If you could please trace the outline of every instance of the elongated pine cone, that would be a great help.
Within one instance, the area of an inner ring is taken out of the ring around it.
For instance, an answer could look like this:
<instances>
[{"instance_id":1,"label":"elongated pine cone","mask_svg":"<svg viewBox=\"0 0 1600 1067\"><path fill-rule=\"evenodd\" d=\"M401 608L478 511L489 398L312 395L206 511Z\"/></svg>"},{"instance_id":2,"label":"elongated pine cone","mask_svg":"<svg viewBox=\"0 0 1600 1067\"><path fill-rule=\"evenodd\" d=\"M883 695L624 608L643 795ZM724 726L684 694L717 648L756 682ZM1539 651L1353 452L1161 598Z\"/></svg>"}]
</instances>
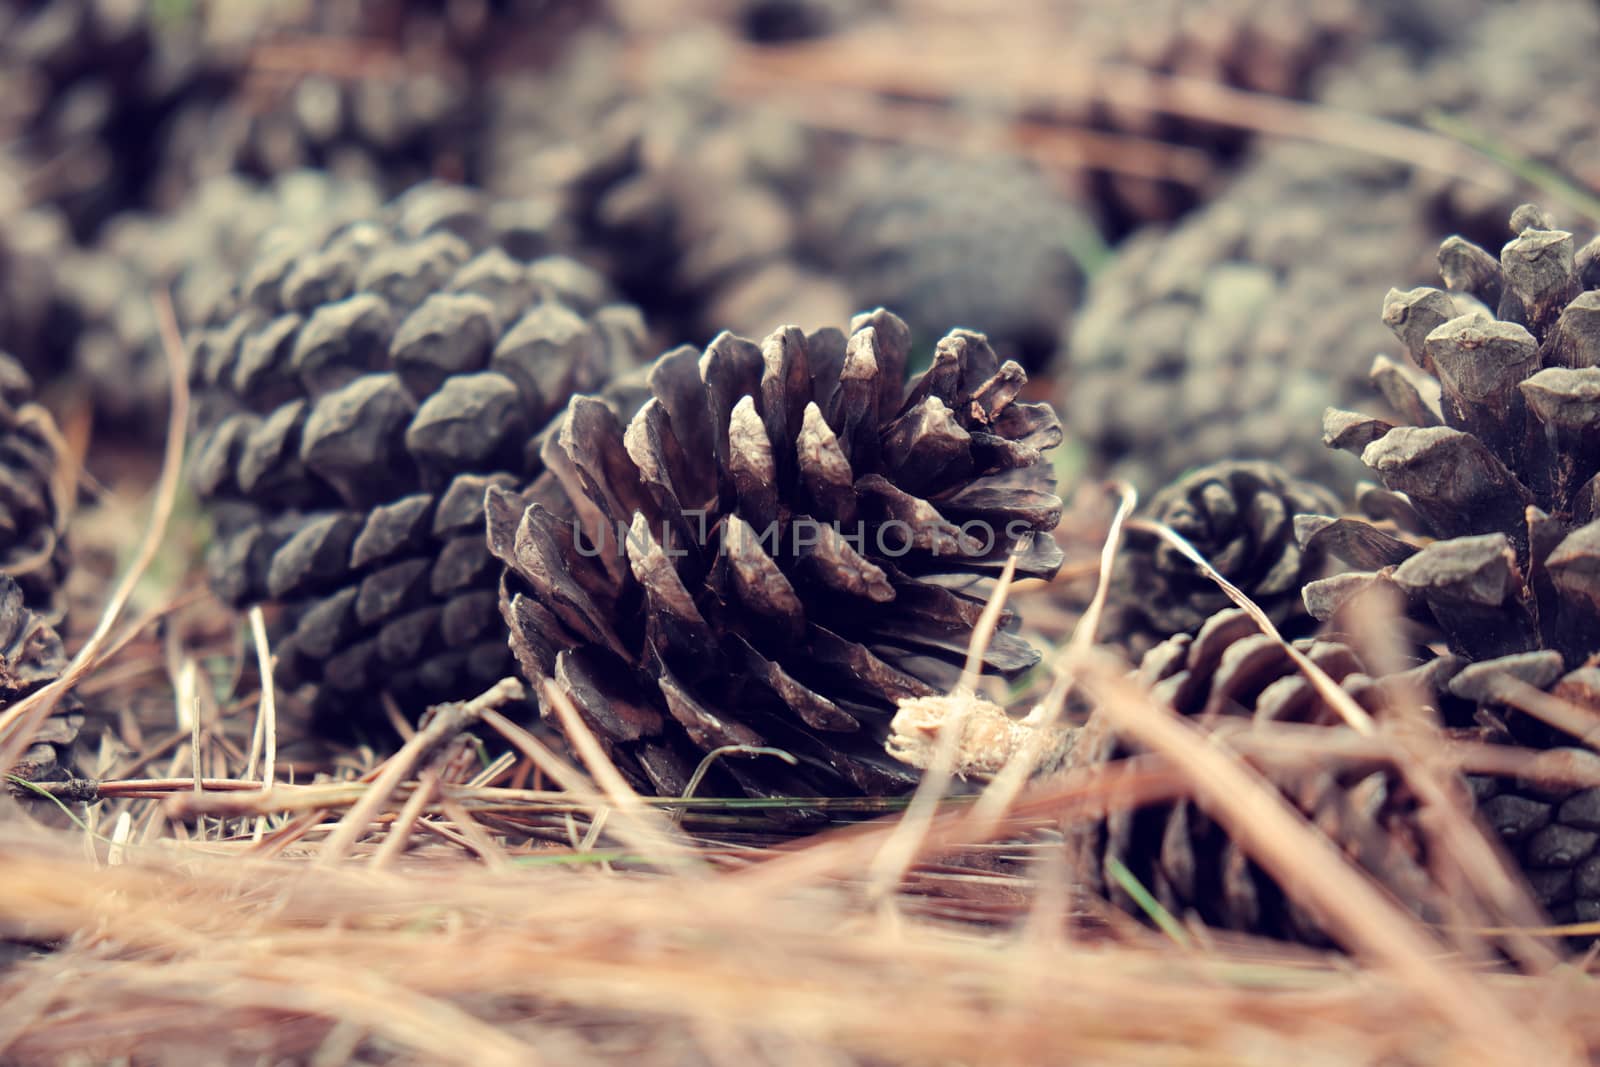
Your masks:
<instances>
[{"instance_id":1,"label":"elongated pine cone","mask_svg":"<svg viewBox=\"0 0 1600 1067\"><path fill-rule=\"evenodd\" d=\"M914 776L883 753L884 738L898 699L943 692L955 684L992 577L1019 548L1019 575L1050 576L1061 561L1049 532L1061 516L1047 451L1060 442L1060 424L1050 407L1016 400L1026 376L1014 362L1001 363L981 335L957 330L939 342L931 368L906 385L910 332L901 319L881 310L855 317L849 331L778 329L758 344L724 332L701 353L687 346L666 353L649 370L650 399L626 425L611 408L580 397L544 448L547 472L526 496L492 489L488 502L489 545L505 566L501 605L519 665L550 717L552 696L570 701L621 772L641 790L679 795L707 754L725 746L776 746L800 762L722 758L706 786L763 795L877 794L907 788ZM1038 653L1003 626L987 650L984 668L1010 677L1038 661Z\"/></svg>"},{"instance_id":2,"label":"elongated pine cone","mask_svg":"<svg viewBox=\"0 0 1600 1067\"><path fill-rule=\"evenodd\" d=\"M56 680L65 670L69 662L60 637L47 620L29 607L22 589L10 575L0 571L0 711ZM30 782L62 777L72 766L72 748L79 738L84 719L79 703L68 695L33 736L32 742L16 765L0 770Z\"/></svg>"},{"instance_id":3,"label":"elongated pine cone","mask_svg":"<svg viewBox=\"0 0 1600 1067\"><path fill-rule=\"evenodd\" d=\"M65 537L71 493L59 476L61 438L47 410L32 402L32 380L15 360L0 352L0 571L16 582L31 609L59 620L60 587L70 562Z\"/></svg>"},{"instance_id":4,"label":"elongated pine cone","mask_svg":"<svg viewBox=\"0 0 1600 1067\"><path fill-rule=\"evenodd\" d=\"M1150 519L1169 526L1195 546L1224 577L1247 593L1288 637L1303 636L1312 626L1299 593L1305 582L1321 576L1323 560L1319 552L1303 550L1294 537L1294 515L1338 510L1337 498L1318 485L1294 478L1273 464L1253 460L1216 463L1188 473L1155 494L1146 510ZM1172 635L1196 632L1209 617L1232 604L1225 593L1176 549L1149 533L1130 531L1114 574L1100 639L1125 646L1136 657Z\"/></svg>"},{"instance_id":5,"label":"elongated pine cone","mask_svg":"<svg viewBox=\"0 0 1600 1067\"><path fill-rule=\"evenodd\" d=\"M308 234L297 232L268 237L239 284L234 302L196 340L192 368L203 413L192 470L195 484L214 515L219 535L209 561L213 584L231 602L280 604L279 678L285 684L319 683L319 704L346 714L377 709L376 693L387 690L407 709L473 694L512 669L496 607L497 570L484 543L482 505L487 486L520 487L542 468L535 436L575 392L595 390L642 353L644 327L635 309L613 304L605 281L569 258L518 256L540 242L522 227L516 204L492 204L465 188L426 184L407 193L371 219Z\"/></svg>"},{"instance_id":6,"label":"elongated pine cone","mask_svg":"<svg viewBox=\"0 0 1600 1067\"><path fill-rule=\"evenodd\" d=\"M1497 257L1457 237L1443 242L1438 257L1449 291L1425 288L1389 291L1382 313L1405 349L1401 360L1379 357L1372 372L1393 408L1405 414L1398 424L1346 411L1329 410L1324 440L1356 454L1388 489L1367 494L1374 521L1311 515L1297 520L1302 544L1327 551L1359 570L1307 585L1305 603L1317 618L1338 620L1344 607L1370 590L1386 590L1433 637L1470 663L1450 680L1449 692L1475 710L1473 720L1454 723L1481 736L1539 748L1569 746L1573 736L1522 709L1538 708L1542 693L1556 697L1569 725L1582 733L1600 706L1600 385L1600 239L1583 247L1536 208L1524 205L1512 217L1513 238ZM1500 780L1474 783L1484 797L1484 813L1519 859L1539 897L1557 919L1600 920L1600 793Z\"/></svg>"},{"instance_id":7,"label":"elongated pine cone","mask_svg":"<svg viewBox=\"0 0 1600 1067\"><path fill-rule=\"evenodd\" d=\"M1226 831L1190 799L1115 811L1100 820L1080 821L1067 828L1067 842L1075 876L1086 889L1137 915L1143 910L1116 868L1118 864L1167 911L1178 918L1195 917L1214 927L1316 944L1329 940L1320 923L1261 869ZM1180 634L1154 647L1142 660L1138 677L1160 701L1214 730L1228 718L1340 728L1339 714L1322 699L1279 644L1262 633L1241 610L1230 608L1211 617L1195 635ZM1268 774L1283 796L1352 860L1409 907L1425 909L1431 883L1426 846L1415 819L1416 801L1382 762L1317 762ZM1334 641L1302 640L1295 645L1369 712L1387 704L1387 684L1369 678L1352 648ZM1142 747L1116 733L1104 712L1096 712L1074 740L1067 765L1082 768L1137 754ZM1433 664L1398 680L1428 687Z\"/></svg>"}]
</instances>

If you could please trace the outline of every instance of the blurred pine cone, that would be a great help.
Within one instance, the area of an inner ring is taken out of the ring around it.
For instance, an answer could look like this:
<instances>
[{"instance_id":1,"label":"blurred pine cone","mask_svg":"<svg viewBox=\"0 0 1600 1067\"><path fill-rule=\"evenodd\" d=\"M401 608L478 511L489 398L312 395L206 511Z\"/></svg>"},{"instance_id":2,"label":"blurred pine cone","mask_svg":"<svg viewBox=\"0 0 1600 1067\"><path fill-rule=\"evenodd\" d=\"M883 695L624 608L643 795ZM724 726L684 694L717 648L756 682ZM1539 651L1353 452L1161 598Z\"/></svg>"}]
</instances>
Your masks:
<instances>
[{"instance_id":1,"label":"blurred pine cone","mask_svg":"<svg viewBox=\"0 0 1600 1067\"><path fill-rule=\"evenodd\" d=\"M1349 368L1351 351L1380 351L1390 340L1371 310L1370 278L1410 270L1419 283L1428 275L1425 208L1405 186L1405 167L1375 160L1361 165L1329 149L1287 145L1265 152L1225 193L1167 232L1146 231L1125 242L1113 263L1096 277L1062 347L1059 406L1091 452L1091 466L1151 490L1196 465L1232 458L1272 460L1292 474L1334 484L1350 481L1354 470L1317 447L1316 428L1328 399L1370 397L1365 379Z\"/></svg>"},{"instance_id":2,"label":"blurred pine cone","mask_svg":"<svg viewBox=\"0 0 1600 1067\"><path fill-rule=\"evenodd\" d=\"M1093 223L1026 162L1002 155L970 156L862 147L823 196L812 223L811 255L843 280L857 306L889 305L904 315L920 345L931 344L952 322L986 334L1002 357L1016 359L1031 370L1043 366L1055 350L1058 332L1077 304L1084 284L1080 258L1101 242Z\"/></svg>"},{"instance_id":3,"label":"blurred pine cone","mask_svg":"<svg viewBox=\"0 0 1600 1067\"><path fill-rule=\"evenodd\" d=\"M560 215L577 221L582 248L666 336L702 344L724 327L759 335L789 320L811 327L842 320L852 307L841 285L804 259L801 211L822 166L822 143L799 125L761 107L729 105L716 88L721 43L713 35L693 34L650 52L643 86L636 85L621 41L591 34L574 44L564 62L542 76L507 78L492 87L484 172L487 185L500 195L554 202Z\"/></svg>"},{"instance_id":4,"label":"blurred pine cone","mask_svg":"<svg viewBox=\"0 0 1600 1067\"><path fill-rule=\"evenodd\" d=\"M17 361L0 352L0 571L19 587L29 609L60 619L60 587L70 563L65 539L67 518L72 504L70 488L64 487L59 469L64 460L60 453L61 438L48 411L32 402L32 381Z\"/></svg>"},{"instance_id":5,"label":"blurred pine cone","mask_svg":"<svg viewBox=\"0 0 1600 1067\"><path fill-rule=\"evenodd\" d=\"M546 473L525 496L493 489L488 502L490 548L505 565L501 605L519 665L551 717L547 684L571 701L629 782L652 793L681 794L705 755L728 745L770 745L791 753L800 765L730 758L715 763L707 790L802 796L892 792L911 785L911 773L884 755L883 741L898 698L943 692L955 684L992 576L1024 538L1019 575L1049 576L1061 555L1049 533L1061 515L1051 465L1043 453L1060 442L1060 424L1048 406L1016 401L1026 376L1015 363L1001 363L981 335L957 330L939 342L931 369L904 385L911 336L903 321L881 310L854 318L850 333L780 329L758 344L723 333L702 354L687 346L663 355L648 372L652 397L626 425L611 408L579 397L545 448ZM1032 648L1002 627L987 650L985 668L1011 677L1038 661Z\"/></svg>"},{"instance_id":6,"label":"blurred pine cone","mask_svg":"<svg viewBox=\"0 0 1600 1067\"><path fill-rule=\"evenodd\" d=\"M1326 513L1338 511L1337 497L1319 486L1293 477L1271 463L1242 461L1213 464L1188 473L1154 495L1144 511L1150 519L1169 526L1192 543L1218 571L1259 605L1287 637L1305 636L1313 625L1301 602L1301 587L1324 571L1320 553L1302 550L1295 538L1294 516L1305 512ZM1135 658L1173 635L1196 633L1208 618L1232 604L1220 588L1170 545L1143 531L1130 531L1115 568L1100 639L1125 647Z\"/></svg>"},{"instance_id":7,"label":"blurred pine cone","mask_svg":"<svg viewBox=\"0 0 1600 1067\"><path fill-rule=\"evenodd\" d=\"M1450 680L1449 692L1476 708L1475 722L1456 722L1492 739L1544 748L1571 743L1561 727L1531 714L1542 690L1564 700L1571 716L1600 708L1600 457L1600 239L1582 248L1538 209L1525 205L1512 216L1513 238L1496 257L1456 236L1440 246L1440 266L1452 293L1426 288L1389 291L1382 315L1405 347L1405 363L1380 357L1373 370L1399 418L1396 422L1330 409L1325 425L1328 444L1357 454L1390 492L1374 498L1385 507L1383 522L1307 516L1298 521L1302 542L1351 563L1359 571L1308 584L1305 604L1320 619L1336 619L1345 605L1370 590L1385 589L1403 601L1408 615L1471 664ZM1522 862L1542 901L1559 918L1600 919L1600 822L1589 815L1599 791L1554 790L1505 781L1483 784L1487 815Z\"/></svg>"},{"instance_id":8,"label":"blurred pine cone","mask_svg":"<svg viewBox=\"0 0 1600 1067\"><path fill-rule=\"evenodd\" d=\"M220 534L209 561L213 581L226 600L280 603L279 677L284 684L319 683L319 706L355 716L377 709L376 693L387 690L409 711L436 700L468 696L507 673L511 666L495 605L496 572L484 543L482 506L486 486L519 487L541 468L537 447L528 443L574 392L591 391L641 356L644 326L635 308L612 304L605 280L568 258L540 255L542 238L514 203L494 203L462 187L428 185L412 190L371 218L320 232L269 235L223 309L195 340L192 365L202 415L192 468L195 485L213 513Z\"/></svg>"},{"instance_id":9,"label":"blurred pine cone","mask_svg":"<svg viewBox=\"0 0 1600 1067\"><path fill-rule=\"evenodd\" d=\"M259 185L231 174L201 182L173 214L123 213L107 223L93 248L67 254L61 273L61 291L76 337L72 358L78 385L87 391L99 418L119 430L157 439L165 432L169 389L167 367L153 300L158 292L171 291L180 330L204 323L219 314L218 304L230 300L233 280L247 265L259 241L270 229L292 227L319 232L336 223L371 215L382 201L377 189L363 181L338 179L322 172L305 171Z\"/></svg>"},{"instance_id":10,"label":"blurred pine cone","mask_svg":"<svg viewBox=\"0 0 1600 1067\"><path fill-rule=\"evenodd\" d=\"M101 0L0 0L0 139L14 140L19 157L25 160L35 200L61 209L78 239L88 238L110 214L142 203L159 162L160 139L152 135L181 100L196 89L203 77L198 43L181 18L167 19L149 3L106 3Z\"/></svg>"},{"instance_id":11,"label":"blurred pine cone","mask_svg":"<svg viewBox=\"0 0 1600 1067\"><path fill-rule=\"evenodd\" d=\"M1317 920L1293 900L1194 801L1186 800L1117 811L1100 820L1074 822L1065 831L1074 874L1087 890L1136 915L1143 911L1116 868L1118 864L1176 918L1197 917L1208 926L1322 945L1329 939ZM1276 642L1262 634L1243 611L1228 608L1209 619L1195 635L1180 634L1154 647L1141 662L1138 678L1175 711L1217 729L1226 718L1335 727L1341 722ZM1413 798L1391 769L1378 763L1334 763L1272 771L1267 777L1283 796L1353 861L1408 907L1425 911L1433 881ZM1339 642L1302 640L1294 644L1369 712L1386 705L1386 686L1367 676L1356 653ZM1069 758L1071 766L1090 766L1138 754L1142 746L1115 733L1103 712L1096 712L1076 737ZM1426 667L1418 677L1401 679L1431 688Z\"/></svg>"},{"instance_id":12,"label":"blurred pine cone","mask_svg":"<svg viewBox=\"0 0 1600 1067\"><path fill-rule=\"evenodd\" d=\"M47 620L28 606L22 587L7 573L0 570L0 711L58 679L69 663L60 636ZM41 781L64 777L73 766L72 751L85 720L78 703L68 695L34 735L33 741L16 766L0 770L28 781Z\"/></svg>"}]
</instances>

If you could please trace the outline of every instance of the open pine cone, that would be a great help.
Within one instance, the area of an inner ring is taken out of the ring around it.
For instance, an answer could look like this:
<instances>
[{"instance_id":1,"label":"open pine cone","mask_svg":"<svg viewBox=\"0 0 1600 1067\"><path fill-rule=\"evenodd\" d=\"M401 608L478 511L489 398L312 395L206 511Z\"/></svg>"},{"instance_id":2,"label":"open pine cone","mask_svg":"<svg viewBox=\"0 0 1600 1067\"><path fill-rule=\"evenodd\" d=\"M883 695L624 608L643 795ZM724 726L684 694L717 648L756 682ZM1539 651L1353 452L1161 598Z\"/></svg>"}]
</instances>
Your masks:
<instances>
[{"instance_id":1,"label":"open pine cone","mask_svg":"<svg viewBox=\"0 0 1600 1067\"><path fill-rule=\"evenodd\" d=\"M426 184L396 200L373 218L321 231L281 233L267 237L234 293L195 340L193 367L202 419L191 472L220 534L208 563L218 592L234 603L279 603L282 639L273 643L283 684L320 683L319 704L344 715L377 709L377 692L387 689L407 710L476 693L512 668L495 606L497 571L484 543L482 503L487 485L519 487L540 470L541 458L529 441L577 392L596 390L616 371L637 363L645 340L637 310L612 303L605 281L569 258L522 258L541 244L513 204L494 204L462 187Z\"/></svg>"},{"instance_id":2,"label":"open pine cone","mask_svg":"<svg viewBox=\"0 0 1600 1067\"><path fill-rule=\"evenodd\" d=\"M1303 607L1300 591L1305 582L1322 575L1322 556L1302 549L1295 539L1293 518L1299 513L1337 510L1337 498L1318 485L1294 478L1272 463L1234 460L1210 465L1190 472L1154 494L1145 513L1155 521L1168 525L1194 545L1222 575L1249 595L1288 637L1302 636L1311 622ZM1172 635L1196 632L1211 615L1231 605L1227 595L1185 557L1150 534L1132 530L1114 570L1101 639L1124 646L1136 657Z\"/></svg>"},{"instance_id":3,"label":"open pine cone","mask_svg":"<svg viewBox=\"0 0 1600 1067\"><path fill-rule=\"evenodd\" d=\"M1319 923L1258 867L1229 835L1190 799L1177 802L1116 811L1101 820L1076 822L1067 829L1067 841L1075 875L1087 889L1138 915L1140 908L1112 867L1117 861L1175 917L1196 916L1215 927L1316 944L1328 941ZM1158 700L1214 729L1227 717L1337 727L1341 721L1282 649L1237 608L1213 615L1195 635L1180 634L1153 648L1140 663L1139 678ZM1269 779L1296 808L1355 862L1409 907L1423 906L1431 880L1426 847L1415 819L1415 801L1389 768L1354 764L1272 772ZM1295 645L1364 707L1374 712L1386 703L1386 686L1367 676L1355 651L1336 641L1302 640ZM1068 766L1090 766L1137 753L1139 747L1116 734L1102 713L1096 713L1073 741ZM1424 676L1404 680L1432 688Z\"/></svg>"},{"instance_id":4,"label":"open pine cone","mask_svg":"<svg viewBox=\"0 0 1600 1067\"><path fill-rule=\"evenodd\" d=\"M955 684L991 577L1020 545L1019 575L1049 576L1061 561L1049 533L1061 513L1046 452L1061 441L1060 423L1048 406L1016 401L1026 376L1015 363L1000 363L982 335L957 330L939 342L931 369L904 385L911 336L903 321L882 310L856 317L849 331L780 329L758 344L724 333L701 354L686 346L663 355L649 371L651 398L626 424L606 405L579 397L543 451L547 472L525 496L491 489L488 502L489 545L505 566L501 605L519 665L551 716L547 683L573 704L621 772L640 789L680 794L706 754L726 745L777 746L800 763L725 758L713 766L716 785L762 795L874 794L903 789L914 776L883 753L883 742L898 699L940 693ZM1037 662L1038 653L1003 627L989 647L984 668L1011 676Z\"/></svg>"},{"instance_id":5,"label":"open pine cone","mask_svg":"<svg viewBox=\"0 0 1600 1067\"><path fill-rule=\"evenodd\" d=\"M1312 516L1297 520L1302 544L1327 551L1361 570L1307 585L1305 603L1317 618L1335 619L1351 600L1374 588L1392 592L1428 634L1471 663L1449 682L1450 693L1476 708L1476 733L1537 748L1567 745L1572 737L1527 713L1543 690L1569 705L1568 713L1591 721L1600 704L1600 372L1600 239L1583 247L1531 205L1512 215L1513 238L1496 257L1456 237L1440 246L1440 264L1450 292L1425 288L1389 291L1382 314L1405 347L1405 362L1379 356L1372 373L1393 408L1405 414L1399 425L1347 411L1329 410L1324 440L1358 455L1389 491L1367 494L1387 518L1373 522ZM1479 782L1487 815L1522 863L1541 900L1557 918L1600 919L1600 822L1592 814L1595 791L1550 791L1537 783Z\"/></svg>"}]
</instances>

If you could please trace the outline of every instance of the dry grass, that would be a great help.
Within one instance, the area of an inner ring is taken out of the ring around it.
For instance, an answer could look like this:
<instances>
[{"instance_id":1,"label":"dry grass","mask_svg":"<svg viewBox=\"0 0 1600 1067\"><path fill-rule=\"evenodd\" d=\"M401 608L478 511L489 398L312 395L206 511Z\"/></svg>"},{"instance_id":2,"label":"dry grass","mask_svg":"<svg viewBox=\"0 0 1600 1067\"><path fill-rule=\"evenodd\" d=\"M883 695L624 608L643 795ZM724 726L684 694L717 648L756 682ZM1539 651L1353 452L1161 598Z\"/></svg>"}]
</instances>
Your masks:
<instances>
[{"instance_id":1,"label":"dry grass","mask_svg":"<svg viewBox=\"0 0 1600 1067\"><path fill-rule=\"evenodd\" d=\"M1259 768L1308 760L1409 761L1414 750L1383 730L1255 729L1207 736L1151 705L1081 638L1064 647L1076 682L1153 751L1114 769L1074 769L977 804L962 796L933 805L910 833L895 800L813 804L832 828L802 837L789 825L792 806L721 800L643 801L612 776L594 748L586 775L495 710L516 690L507 682L474 701L444 707L386 761L353 752L319 763L285 744L284 696L251 691L249 664L225 664L215 648L168 648L166 677L147 676L146 687L165 691L174 726L143 722L145 751L114 757L81 824L48 831L3 803L0 827L0 937L29 946L0 977L0 1062L936 1064L1079 1062L1145 1064L1584 1063L1600 1046L1587 961L1558 959L1557 942L1525 932L1493 943L1540 946L1503 956L1481 950L1506 914L1485 891L1471 912L1482 936L1425 928L1389 901L1266 786ZM1335 931L1351 955L1266 945L1178 923L1169 938L1073 896L1058 830L1108 807L1194 794ZM1430 752L1429 767L1526 768L1533 757L1487 746L1451 745ZM485 765L465 736L503 734L513 754ZM86 686L120 660L86 665ZM219 678L242 688L216 699Z\"/></svg>"}]
</instances>

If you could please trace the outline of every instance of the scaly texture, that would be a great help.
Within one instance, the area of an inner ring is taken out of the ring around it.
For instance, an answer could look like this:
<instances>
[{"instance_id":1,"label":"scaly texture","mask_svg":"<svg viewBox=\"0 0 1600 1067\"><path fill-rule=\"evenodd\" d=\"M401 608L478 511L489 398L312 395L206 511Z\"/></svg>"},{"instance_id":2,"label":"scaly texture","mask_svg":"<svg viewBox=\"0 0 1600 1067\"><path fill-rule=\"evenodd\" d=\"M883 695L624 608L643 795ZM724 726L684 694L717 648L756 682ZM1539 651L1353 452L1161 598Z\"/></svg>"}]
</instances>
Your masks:
<instances>
[{"instance_id":1,"label":"scaly texture","mask_svg":"<svg viewBox=\"0 0 1600 1067\"><path fill-rule=\"evenodd\" d=\"M1302 543L1346 561L1358 570L1306 586L1306 605L1317 618L1337 620L1347 604L1376 589L1393 595L1428 635L1471 663L1450 680L1449 693L1476 709L1475 722L1457 721L1482 736L1539 747L1568 745L1569 734L1524 712L1544 691L1566 702L1566 723L1582 733L1600 705L1600 511L1600 239L1582 247L1538 209L1524 205L1512 217L1513 237L1496 256L1455 236L1439 247L1440 270L1449 289L1390 290L1382 314L1402 346L1401 359L1379 357L1372 374L1399 417L1392 421L1331 409L1324 424L1327 444L1355 453L1388 490L1367 495L1373 521L1310 515L1297 520ZM1523 865L1541 900L1557 918L1600 919L1600 821L1593 816L1595 791L1550 790L1533 783L1481 782L1487 816Z\"/></svg>"},{"instance_id":2,"label":"scaly texture","mask_svg":"<svg viewBox=\"0 0 1600 1067\"><path fill-rule=\"evenodd\" d=\"M466 188L425 184L372 217L319 233L279 232L266 238L233 294L195 341L192 365L201 409L192 478L220 528L210 563L214 584L232 603L281 603L280 679L286 684L316 683L321 707L357 716L379 712L378 693L387 691L412 712L435 700L470 696L511 668L495 605L496 570L484 544L482 506L486 486L518 487L540 470L539 450L527 443L574 393L593 390L641 357L644 327L636 309L612 303L605 281L569 258L523 256L542 247L541 230L529 229L516 203L494 203Z\"/></svg>"},{"instance_id":3,"label":"scaly texture","mask_svg":"<svg viewBox=\"0 0 1600 1067\"><path fill-rule=\"evenodd\" d=\"M1296 476L1348 483L1356 471L1318 447L1315 429L1329 400L1346 403L1371 395L1348 353L1381 350L1389 338L1371 312L1370 278L1388 272L1422 281L1427 277L1425 211L1420 198L1407 189L1405 167L1374 160L1360 163L1327 148L1285 145L1266 151L1226 192L1170 230L1141 232L1122 246L1115 262L1097 276L1062 345L1059 404L1073 433L1089 448L1091 467L1152 490L1193 467L1228 459L1269 459Z\"/></svg>"},{"instance_id":4,"label":"scaly texture","mask_svg":"<svg viewBox=\"0 0 1600 1067\"><path fill-rule=\"evenodd\" d=\"M939 342L931 369L905 384L911 337L903 321L881 310L855 318L849 331L780 329L757 344L725 332L702 353L687 346L664 354L649 370L650 400L626 423L610 406L579 398L544 449L548 472L526 495L491 490L488 507L489 542L505 569L501 605L520 668L552 715L548 686L574 706L622 773L637 787L665 795L682 794L700 761L723 746L776 746L800 762L726 757L715 764L706 790L785 795L877 794L903 789L913 777L882 750L897 699L940 693L955 684L992 576L1019 546L1021 575L1049 576L1061 555L1049 533L1061 514L1047 451L1060 441L1060 424L1048 406L1017 401L1026 376L1015 362L1000 363L982 335L956 330ZM1039 660L1035 650L1002 627L987 650L985 669L1013 676Z\"/></svg>"},{"instance_id":5,"label":"scaly texture","mask_svg":"<svg viewBox=\"0 0 1600 1067\"><path fill-rule=\"evenodd\" d=\"M1318 485L1294 478L1270 463L1240 461L1213 464L1188 473L1153 495L1144 514L1183 535L1224 576L1260 606L1287 637L1306 636L1313 625L1301 602L1301 586L1324 573L1321 554L1303 550L1295 539L1294 515L1337 511L1338 499ZM1194 634L1209 617L1232 604L1224 592L1178 551L1148 532L1129 531L1114 569L1104 622L1097 637L1124 647L1136 658L1157 643L1180 633Z\"/></svg>"}]
</instances>

